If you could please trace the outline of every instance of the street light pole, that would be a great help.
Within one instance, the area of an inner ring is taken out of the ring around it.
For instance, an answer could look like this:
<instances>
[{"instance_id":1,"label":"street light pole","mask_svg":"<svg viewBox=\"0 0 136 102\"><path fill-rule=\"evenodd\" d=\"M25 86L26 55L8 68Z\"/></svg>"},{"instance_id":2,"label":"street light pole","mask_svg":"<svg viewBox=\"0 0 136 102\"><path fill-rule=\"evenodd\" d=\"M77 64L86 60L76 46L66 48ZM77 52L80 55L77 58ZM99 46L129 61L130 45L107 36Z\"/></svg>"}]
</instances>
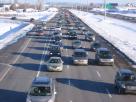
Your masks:
<instances>
[{"instance_id":1,"label":"street light pole","mask_svg":"<svg viewBox=\"0 0 136 102\"><path fill-rule=\"evenodd\" d=\"M106 18L106 0L104 0L104 21Z\"/></svg>"}]
</instances>

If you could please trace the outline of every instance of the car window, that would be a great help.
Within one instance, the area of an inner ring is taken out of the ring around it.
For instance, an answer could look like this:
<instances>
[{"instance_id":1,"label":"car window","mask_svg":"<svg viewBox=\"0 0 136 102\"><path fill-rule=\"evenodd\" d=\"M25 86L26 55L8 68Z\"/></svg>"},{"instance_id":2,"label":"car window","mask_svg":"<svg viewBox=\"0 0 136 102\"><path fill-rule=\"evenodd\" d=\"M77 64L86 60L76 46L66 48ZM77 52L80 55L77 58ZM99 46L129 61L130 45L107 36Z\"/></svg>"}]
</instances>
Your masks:
<instances>
[{"instance_id":1,"label":"car window","mask_svg":"<svg viewBox=\"0 0 136 102\"><path fill-rule=\"evenodd\" d=\"M136 80L136 79L135 75L131 74L123 74L121 79L124 81L129 81Z\"/></svg>"},{"instance_id":2,"label":"car window","mask_svg":"<svg viewBox=\"0 0 136 102\"><path fill-rule=\"evenodd\" d=\"M94 43L93 46L96 47L100 47L100 44L96 43Z\"/></svg>"},{"instance_id":3,"label":"car window","mask_svg":"<svg viewBox=\"0 0 136 102\"><path fill-rule=\"evenodd\" d=\"M99 56L102 58L112 58L112 56L110 52L111 51L100 51Z\"/></svg>"},{"instance_id":4,"label":"car window","mask_svg":"<svg viewBox=\"0 0 136 102\"><path fill-rule=\"evenodd\" d=\"M59 59L52 59L48 62L51 63L61 63L61 60Z\"/></svg>"},{"instance_id":5,"label":"car window","mask_svg":"<svg viewBox=\"0 0 136 102\"><path fill-rule=\"evenodd\" d=\"M75 52L74 55L76 57L86 57L88 55L84 52Z\"/></svg>"},{"instance_id":6,"label":"car window","mask_svg":"<svg viewBox=\"0 0 136 102\"><path fill-rule=\"evenodd\" d=\"M51 89L48 85L48 87L35 86L33 87L32 87L30 91L30 95L35 96L50 96L51 94Z\"/></svg>"}]
</instances>

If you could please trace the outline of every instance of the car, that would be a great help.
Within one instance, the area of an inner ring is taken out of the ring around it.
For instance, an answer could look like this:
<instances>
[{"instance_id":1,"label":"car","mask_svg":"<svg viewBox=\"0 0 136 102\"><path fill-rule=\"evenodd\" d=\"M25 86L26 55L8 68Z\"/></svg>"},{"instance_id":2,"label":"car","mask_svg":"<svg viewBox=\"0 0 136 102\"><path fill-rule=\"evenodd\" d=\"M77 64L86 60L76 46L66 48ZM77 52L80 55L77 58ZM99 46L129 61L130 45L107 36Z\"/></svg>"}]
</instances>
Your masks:
<instances>
[{"instance_id":1,"label":"car","mask_svg":"<svg viewBox=\"0 0 136 102\"><path fill-rule=\"evenodd\" d=\"M59 46L57 45L50 45L49 50L49 56L51 57L55 56L58 57L56 56L61 57L61 50Z\"/></svg>"},{"instance_id":2,"label":"car","mask_svg":"<svg viewBox=\"0 0 136 102\"><path fill-rule=\"evenodd\" d=\"M95 59L98 64L103 65L114 65L114 60L113 55L112 55L110 50L106 48L101 48L103 47L99 48L96 50Z\"/></svg>"},{"instance_id":3,"label":"car","mask_svg":"<svg viewBox=\"0 0 136 102\"><path fill-rule=\"evenodd\" d=\"M88 31L89 32L84 32L86 42L87 41L95 41L95 35L92 33Z\"/></svg>"},{"instance_id":4,"label":"car","mask_svg":"<svg viewBox=\"0 0 136 102\"><path fill-rule=\"evenodd\" d=\"M72 47L75 48L81 48L81 41L79 40L75 40L73 41L72 42Z\"/></svg>"},{"instance_id":5,"label":"car","mask_svg":"<svg viewBox=\"0 0 136 102\"><path fill-rule=\"evenodd\" d=\"M34 18L30 18L30 22L34 22L36 20Z\"/></svg>"},{"instance_id":6,"label":"car","mask_svg":"<svg viewBox=\"0 0 136 102\"><path fill-rule=\"evenodd\" d=\"M118 70L115 77L115 87L118 91L119 94L131 93L129 92L133 93L136 93L136 76L135 72L127 68L122 68Z\"/></svg>"},{"instance_id":7,"label":"car","mask_svg":"<svg viewBox=\"0 0 136 102\"><path fill-rule=\"evenodd\" d=\"M69 32L68 33L68 39L75 40L73 39L77 39L77 35L76 32L72 31L71 31Z\"/></svg>"},{"instance_id":8,"label":"car","mask_svg":"<svg viewBox=\"0 0 136 102\"><path fill-rule=\"evenodd\" d=\"M14 16L10 18L12 19L10 20L16 20L18 18Z\"/></svg>"},{"instance_id":9,"label":"car","mask_svg":"<svg viewBox=\"0 0 136 102\"><path fill-rule=\"evenodd\" d=\"M40 77L35 77L34 80L33 80L31 85L27 94L26 102L55 102L56 92L55 87L55 83L52 78L46 77L47 76L44 76Z\"/></svg>"},{"instance_id":10,"label":"car","mask_svg":"<svg viewBox=\"0 0 136 102\"><path fill-rule=\"evenodd\" d=\"M63 69L63 62L61 58L62 57L50 57L50 58L47 62L47 70L50 71L62 71Z\"/></svg>"},{"instance_id":11,"label":"car","mask_svg":"<svg viewBox=\"0 0 136 102\"><path fill-rule=\"evenodd\" d=\"M59 46L61 50L62 52L63 50L63 46L62 42L56 41L54 44Z\"/></svg>"},{"instance_id":12,"label":"car","mask_svg":"<svg viewBox=\"0 0 136 102\"><path fill-rule=\"evenodd\" d=\"M97 49L101 47L101 46L100 42L96 41L97 42L93 42L90 47L90 48L92 51L96 51Z\"/></svg>"},{"instance_id":13,"label":"car","mask_svg":"<svg viewBox=\"0 0 136 102\"><path fill-rule=\"evenodd\" d=\"M78 65L88 65L88 59L87 52L83 49L75 49L72 56L73 58L73 64Z\"/></svg>"}]
</instances>

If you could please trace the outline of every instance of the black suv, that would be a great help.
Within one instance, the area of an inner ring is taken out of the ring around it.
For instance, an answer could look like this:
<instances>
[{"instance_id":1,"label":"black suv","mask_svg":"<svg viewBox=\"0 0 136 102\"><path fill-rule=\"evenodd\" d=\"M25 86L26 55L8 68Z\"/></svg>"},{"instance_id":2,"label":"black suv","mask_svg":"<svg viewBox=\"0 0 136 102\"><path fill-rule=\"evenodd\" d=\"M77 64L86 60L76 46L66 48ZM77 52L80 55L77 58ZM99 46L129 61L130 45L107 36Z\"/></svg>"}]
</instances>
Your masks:
<instances>
[{"instance_id":1,"label":"black suv","mask_svg":"<svg viewBox=\"0 0 136 102\"><path fill-rule=\"evenodd\" d=\"M101 47L101 46L100 42L96 41L97 42L93 42L90 47L92 51L96 51L97 49Z\"/></svg>"},{"instance_id":2,"label":"black suv","mask_svg":"<svg viewBox=\"0 0 136 102\"><path fill-rule=\"evenodd\" d=\"M69 31L68 34L68 39L74 40L72 39L77 39L77 35L76 32L72 31Z\"/></svg>"},{"instance_id":3,"label":"black suv","mask_svg":"<svg viewBox=\"0 0 136 102\"><path fill-rule=\"evenodd\" d=\"M61 50L59 45L51 45L49 48L49 56L51 57L55 57L53 56L57 57L61 57Z\"/></svg>"},{"instance_id":4,"label":"black suv","mask_svg":"<svg viewBox=\"0 0 136 102\"><path fill-rule=\"evenodd\" d=\"M136 77L134 72L128 69L121 69L119 70L118 70L116 75L115 78L115 86L117 89L119 94L124 94L128 92L136 92Z\"/></svg>"},{"instance_id":5,"label":"black suv","mask_svg":"<svg viewBox=\"0 0 136 102\"><path fill-rule=\"evenodd\" d=\"M85 40L88 41L95 41L95 35L93 33L89 32L84 32L85 36Z\"/></svg>"}]
</instances>

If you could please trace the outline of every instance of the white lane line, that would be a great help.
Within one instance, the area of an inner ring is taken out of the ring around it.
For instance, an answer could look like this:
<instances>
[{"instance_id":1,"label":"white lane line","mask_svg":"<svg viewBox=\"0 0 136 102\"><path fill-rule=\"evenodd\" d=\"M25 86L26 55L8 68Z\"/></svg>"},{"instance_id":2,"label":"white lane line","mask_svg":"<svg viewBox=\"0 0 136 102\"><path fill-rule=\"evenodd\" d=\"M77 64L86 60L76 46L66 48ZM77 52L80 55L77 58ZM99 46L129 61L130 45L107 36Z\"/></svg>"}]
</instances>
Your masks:
<instances>
[{"instance_id":1,"label":"white lane line","mask_svg":"<svg viewBox=\"0 0 136 102\"><path fill-rule=\"evenodd\" d=\"M46 50L45 50L47 45L47 48L49 44L45 43L44 46L44 51L42 53L41 61L40 62L38 70L36 77L39 77L42 66L44 62L45 56L47 53L48 49Z\"/></svg>"},{"instance_id":2,"label":"white lane line","mask_svg":"<svg viewBox=\"0 0 136 102\"><path fill-rule=\"evenodd\" d=\"M68 83L70 87L71 85L71 80L68 80Z\"/></svg>"},{"instance_id":3,"label":"white lane line","mask_svg":"<svg viewBox=\"0 0 136 102\"><path fill-rule=\"evenodd\" d=\"M98 71L96 71L97 75L101 78L102 78L100 72Z\"/></svg>"},{"instance_id":4,"label":"white lane line","mask_svg":"<svg viewBox=\"0 0 136 102\"><path fill-rule=\"evenodd\" d=\"M112 96L109 90L107 88L106 91L108 94L109 98L112 98Z\"/></svg>"},{"instance_id":5,"label":"white lane line","mask_svg":"<svg viewBox=\"0 0 136 102\"><path fill-rule=\"evenodd\" d=\"M26 43L22 50L16 58L12 64L15 64L17 62L21 55L28 46L32 38L30 38Z\"/></svg>"},{"instance_id":6,"label":"white lane line","mask_svg":"<svg viewBox=\"0 0 136 102\"><path fill-rule=\"evenodd\" d=\"M18 56L15 58L17 59L13 60L15 61L10 64L15 64L18 60L20 57L20 56L28 46L32 38L30 38L25 44L25 45ZM4 73L0 79L0 83L1 82L11 69L12 67L13 66L9 66L9 67L5 73ZM20 50L20 49L19 48L19 50Z\"/></svg>"},{"instance_id":7,"label":"white lane line","mask_svg":"<svg viewBox=\"0 0 136 102\"><path fill-rule=\"evenodd\" d=\"M69 102L73 102L71 99Z\"/></svg>"},{"instance_id":8,"label":"white lane line","mask_svg":"<svg viewBox=\"0 0 136 102\"><path fill-rule=\"evenodd\" d=\"M69 65L65 66L68 68L66 69L69 69Z\"/></svg>"}]
</instances>

